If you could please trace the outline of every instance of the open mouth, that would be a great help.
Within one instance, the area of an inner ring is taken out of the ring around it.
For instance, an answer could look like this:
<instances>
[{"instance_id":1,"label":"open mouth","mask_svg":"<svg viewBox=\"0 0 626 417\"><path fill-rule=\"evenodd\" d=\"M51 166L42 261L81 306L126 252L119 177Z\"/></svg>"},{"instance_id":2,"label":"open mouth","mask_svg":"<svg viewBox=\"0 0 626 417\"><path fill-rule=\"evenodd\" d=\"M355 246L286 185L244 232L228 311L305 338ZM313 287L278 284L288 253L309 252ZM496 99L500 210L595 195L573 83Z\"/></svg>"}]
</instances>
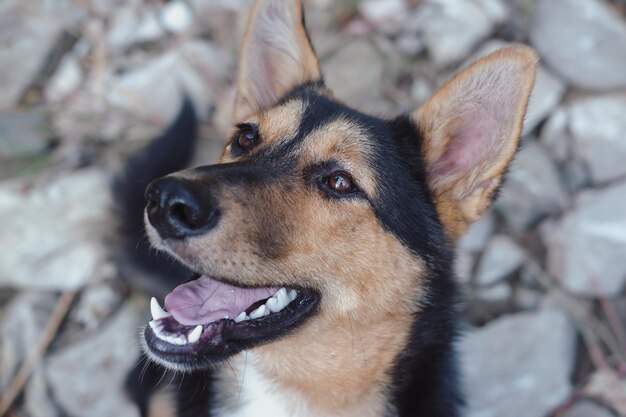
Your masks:
<instances>
[{"instance_id":1,"label":"open mouth","mask_svg":"<svg viewBox=\"0 0 626 417\"><path fill-rule=\"evenodd\" d=\"M154 297L151 301L151 310L152 318L145 330L145 340L149 352L155 360L165 365L187 369L202 369L243 350L279 337L300 324L312 313L319 300L319 295L316 291L284 287L264 287L248 288L231 285L204 275L177 287L165 297L164 309Z\"/></svg>"}]
</instances>

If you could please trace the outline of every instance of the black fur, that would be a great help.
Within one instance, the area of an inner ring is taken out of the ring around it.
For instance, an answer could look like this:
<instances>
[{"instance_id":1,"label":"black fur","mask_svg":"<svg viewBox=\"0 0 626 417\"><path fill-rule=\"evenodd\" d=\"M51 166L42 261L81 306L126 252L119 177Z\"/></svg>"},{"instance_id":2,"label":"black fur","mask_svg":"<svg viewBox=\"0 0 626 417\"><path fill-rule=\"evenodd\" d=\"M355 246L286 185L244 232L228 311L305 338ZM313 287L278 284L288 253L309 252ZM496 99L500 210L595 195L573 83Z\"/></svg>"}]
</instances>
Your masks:
<instances>
[{"instance_id":1,"label":"black fur","mask_svg":"<svg viewBox=\"0 0 626 417\"><path fill-rule=\"evenodd\" d=\"M143 218L145 203L144 193L147 185L155 179L185 168L193 155L198 128L197 118L192 103L186 98L175 120L161 136L153 140L144 148L129 158L122 173L116 178L112 186L117 208L117 214L121 220L120 224L122 237L124 238L122 259L130 259L133 263L154 276L155 283L154 288L165 288L170 289L178 283L182 283L192 275L190 271L165 253L157 253L151 246L145 234Z\"/></svg>"}]
</instances>

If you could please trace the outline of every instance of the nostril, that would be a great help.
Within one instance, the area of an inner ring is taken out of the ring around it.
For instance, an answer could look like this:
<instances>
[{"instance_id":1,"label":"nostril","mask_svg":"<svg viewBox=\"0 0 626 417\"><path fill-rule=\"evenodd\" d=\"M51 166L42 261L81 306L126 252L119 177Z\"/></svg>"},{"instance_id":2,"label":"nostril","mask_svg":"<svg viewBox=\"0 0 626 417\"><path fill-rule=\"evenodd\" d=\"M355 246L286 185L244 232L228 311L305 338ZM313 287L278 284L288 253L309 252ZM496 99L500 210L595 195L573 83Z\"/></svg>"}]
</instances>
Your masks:
<instances>
[{"instance_id":1,"label":"nostril","mask_svg":"<svg viewBox=\"0 0 626 417\"><path fill-rule=\"evenodd\" d=\"M182 203L176 203L171 206L170 211L170 216L177 221L190 228L197 228L203 225L203 220L200 218L201 216L198 210L186 204Z\"/></svg>"}]
</instances>

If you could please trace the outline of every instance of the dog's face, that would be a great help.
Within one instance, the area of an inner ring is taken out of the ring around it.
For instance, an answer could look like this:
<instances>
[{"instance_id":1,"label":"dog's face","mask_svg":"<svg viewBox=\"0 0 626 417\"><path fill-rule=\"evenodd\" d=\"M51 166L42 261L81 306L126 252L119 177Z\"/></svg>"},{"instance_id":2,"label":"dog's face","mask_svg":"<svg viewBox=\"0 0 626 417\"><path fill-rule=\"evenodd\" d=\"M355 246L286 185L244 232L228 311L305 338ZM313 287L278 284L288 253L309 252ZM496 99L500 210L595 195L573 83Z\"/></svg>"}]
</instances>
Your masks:
<instances>
[{"instance_id":1,"label":"dog's face","mask_svg":"<svg viewBox=\"0 0 626 417\"><path fill-rule=\"evenodd\" d=\"M376 329L375 339L366 341L372 350L385 349L390 362L406 341L410 327L428 297L427 289L434 270L450 263L449 247L488 206L517 147L522 120L534 77L535 55L525 47L517 46L485 58L452 79L421 108L406 116L385 120L359 113L336 100L323 83L319 67L303 25L301 6L297 1L261 0L255 3L241 53L233 133L219 164L182 171L156 181L147 189L146 227L152 243L199 273L196 279L175 289L165 300L166 313L153 304L154 319L146 330L146 348L155 360L175 368L203 368L253 346L286 354L318 351L332 345L336 351L351 343L351 325Z\"/></svg>"}]
</instances>

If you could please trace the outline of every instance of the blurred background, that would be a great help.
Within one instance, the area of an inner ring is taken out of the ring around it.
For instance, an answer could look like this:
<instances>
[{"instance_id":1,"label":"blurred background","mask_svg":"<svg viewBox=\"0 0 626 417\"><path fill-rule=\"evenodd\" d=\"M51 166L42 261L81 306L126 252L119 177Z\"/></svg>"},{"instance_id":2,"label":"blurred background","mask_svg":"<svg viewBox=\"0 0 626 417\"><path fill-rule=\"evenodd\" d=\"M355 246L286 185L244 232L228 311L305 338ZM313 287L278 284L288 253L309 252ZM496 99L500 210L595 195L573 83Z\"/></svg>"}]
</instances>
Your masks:
<instances>
[{"instance_id":1,"label":"blurred background","mask_svg":"<svg viewBox=\"0 0 626 417\"><path fill-rule=\"evenodd\" d=\"M626 415L626 297L626 0L309 0L305 2L308 27L329 86L350 105L382 116L410 110L426 100L436 87L469 62L511 42L529 43L541 54L541 64L525 122L522 146L496 205L461 242L457 260L458 278L464 288L464 335L460 343L469 417L604 417ZM12 417L95 416L138 416L121 388L127 371L136 363L139 326L147 321L148 294L164 291L147 276L124 265L110 184L128 156L162 132L175 117L185 95L190 97L203 124L194 165L216 161L230 124L237 51L250 1L241 0L1 0L0 5L0 415Z\"/></svg>"}]
</instances>

